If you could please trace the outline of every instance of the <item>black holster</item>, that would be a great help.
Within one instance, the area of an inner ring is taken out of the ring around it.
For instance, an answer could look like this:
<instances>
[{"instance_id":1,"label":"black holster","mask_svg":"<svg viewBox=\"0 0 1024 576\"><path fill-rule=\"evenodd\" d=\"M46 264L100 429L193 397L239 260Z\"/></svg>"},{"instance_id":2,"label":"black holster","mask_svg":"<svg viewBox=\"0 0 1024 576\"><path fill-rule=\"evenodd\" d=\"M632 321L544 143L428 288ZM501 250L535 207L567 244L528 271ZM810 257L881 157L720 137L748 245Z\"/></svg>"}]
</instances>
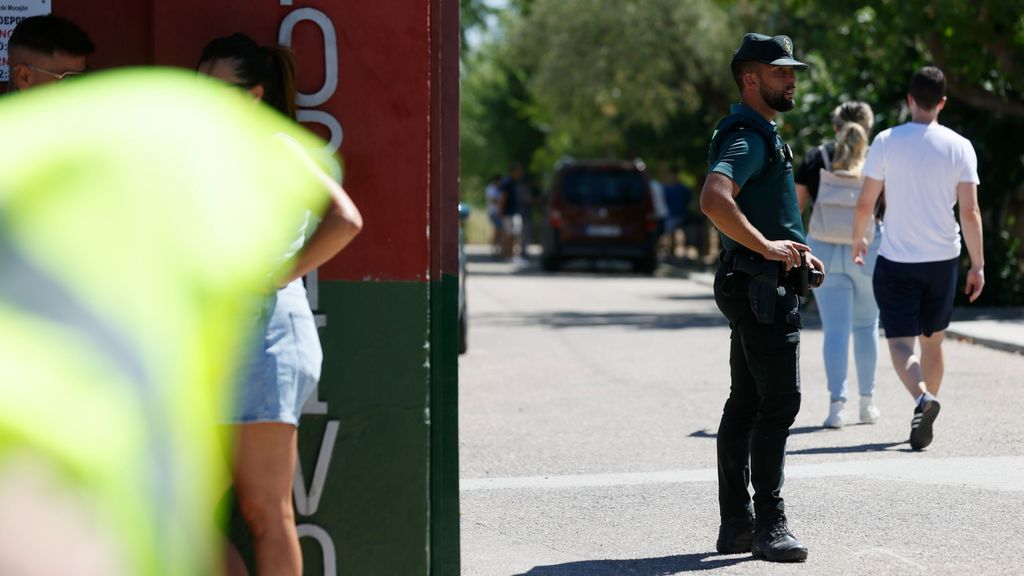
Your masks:
<instances>
[{"instance_id":1,"label":"black holster","mask_svg":"<svg viewBox=\"0 0 1024 576\"><path fill-rule=\"evenodd\" d=\"M725 254L724 261L731 264L732 273L739 272L749 277L747 288L751 309L758 322L768 324L775 322L775 313L776 301L779 294L779 281L780 267L777 262L769 261L755 254L741 251L732 251Z\"/></svg>"}]
</instances>

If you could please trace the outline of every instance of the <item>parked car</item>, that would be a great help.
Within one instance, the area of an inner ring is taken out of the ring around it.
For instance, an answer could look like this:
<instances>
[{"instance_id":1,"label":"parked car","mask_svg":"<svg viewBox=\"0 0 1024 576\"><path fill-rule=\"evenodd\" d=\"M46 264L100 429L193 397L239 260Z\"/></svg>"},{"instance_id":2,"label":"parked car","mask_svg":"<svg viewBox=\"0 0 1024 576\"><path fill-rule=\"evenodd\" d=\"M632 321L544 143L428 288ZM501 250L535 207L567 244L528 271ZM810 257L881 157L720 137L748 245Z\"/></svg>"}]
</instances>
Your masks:
<instances>
[{"instance_id":1,"label":"parked car","mask_svg":"<svg viewBox=\"0 0 1024 576\"><path fill-rule=\"evenodd\" d=\"M470 209L468 205L460 202L459 207L460 224L459 229L459 275L458 298L458 352L460 355L465 353L468 348L468 323L466 289L466 279L467 275L466 256L464 242L463 224L470 214Z\"/></svg>"},{"instance_id":2,"label":"parked car","mask_svg":"<svg viewBox=\"0 0 1024 576\"><path fill-rule=\"evenodd\" d=\"M617 258L630 260L635 271L650 274L657 268L657 220L652 201L645 165L640 161L591 161L567 160L559 163L553 181L542 240L543 246L542 269L549 271L559 270L565 261L572 258Z\"/></svg>"}]
</instances>

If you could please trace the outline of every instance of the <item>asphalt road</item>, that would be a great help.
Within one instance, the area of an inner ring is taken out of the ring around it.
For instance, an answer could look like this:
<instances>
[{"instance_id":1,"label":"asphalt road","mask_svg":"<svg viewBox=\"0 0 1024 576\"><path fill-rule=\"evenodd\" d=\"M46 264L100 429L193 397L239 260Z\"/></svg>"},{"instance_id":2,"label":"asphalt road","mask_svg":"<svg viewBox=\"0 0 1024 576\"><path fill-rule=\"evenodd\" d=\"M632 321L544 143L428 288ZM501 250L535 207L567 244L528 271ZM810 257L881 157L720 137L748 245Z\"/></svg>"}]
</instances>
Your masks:
<instances>
[{"instance_id":1,"label":"asphalt road","mask_svg":"<svg viewBox=\"0 0 1024 576\"><path fill-rule=\"evenodd\" d=\"M802 336L803 406L790 436L785 493L791 529L811 550L803 565L773 565L742 555L720 556L713 550L718 521L715 476L715 432L728 388L728 329L706 284L679 278L634 276L613 263L554 275L491 260L474 251L469 276L470 350L459 360L462 575L527 575L531 576L715 574L896 575L1018 575L1024 573L1024 409L1024 356L947 340L946 371L935 441L925 452L912 453L907 442L913 403L897 379L882 343L876 397L883 416L877 425L851 425L837 432L820 428L829 407L821 353L821 332L812 316Z\"/></svg>"}]
</instances>

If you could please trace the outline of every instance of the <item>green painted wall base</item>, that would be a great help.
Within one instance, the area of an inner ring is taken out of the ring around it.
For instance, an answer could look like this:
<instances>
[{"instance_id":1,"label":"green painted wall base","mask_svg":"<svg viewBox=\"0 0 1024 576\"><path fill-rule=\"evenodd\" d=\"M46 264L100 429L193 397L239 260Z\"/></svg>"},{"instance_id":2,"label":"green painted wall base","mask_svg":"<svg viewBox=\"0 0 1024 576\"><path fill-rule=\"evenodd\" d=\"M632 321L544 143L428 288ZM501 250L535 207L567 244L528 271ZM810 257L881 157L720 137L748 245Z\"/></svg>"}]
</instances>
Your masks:
<instances>
[{"instance_id":1,"label":"green painted wall base","mask_svg":"<svg viewBox=\"0 0 1024 576\"><path fill-rule=\"evenodd\" d=\"M458 317L458 276L443 275L440 283L432 283L431 316L431 383L430 388L431 426L430 483L431 574L435 576L458 576L460 572L459 494L458 485L458 348L459 340Z\"/></svg>"}]
</instances>

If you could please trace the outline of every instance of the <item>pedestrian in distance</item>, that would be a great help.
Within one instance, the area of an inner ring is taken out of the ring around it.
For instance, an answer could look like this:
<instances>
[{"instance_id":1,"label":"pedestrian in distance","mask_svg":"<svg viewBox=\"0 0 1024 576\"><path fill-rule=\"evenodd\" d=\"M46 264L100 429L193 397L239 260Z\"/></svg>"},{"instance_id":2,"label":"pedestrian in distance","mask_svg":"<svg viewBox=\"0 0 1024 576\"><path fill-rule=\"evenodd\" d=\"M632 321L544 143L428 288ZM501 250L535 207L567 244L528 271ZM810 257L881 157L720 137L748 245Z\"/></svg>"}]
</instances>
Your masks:
<instances>
[{"instance_id":1,"label":"pedestrian in distance","mask_svg":"<svg viewBox=\"0 0 1024 576\"><path fill-rule=\"evenodd\" d=\"M516 262L521 265L527 262L529 255L529 245L533 241L534 229L533 223L534 215L534 208L537 196L535 193L532 182L524 175L519 181L518 185L519 189L518 193L519 197L519 213L521 225L521 229L519 237L518 256Z\"/></svg>"},{"instance_id":2,"label":"pedestrian in distance","mask_svg":"<svg viewBox=\"0 0 1024 576\"><path fill-rule=\"evenodd\" d=\"M362 228L362 216L346 192L308 157L310 169L316 171L329 198L329 208L314 232L309 212L302 230L296 230L290 253L282 259L290 266L277 287L267 295L259 322L261 329L239 387L238 411L232 419L235 448L232 473L240 510L254 538L256 568L258 574L302 574L302 559L295 523L292 494L297 456L297 429L303 405L316 387L320 374L322 354L318 333L301 277L331 258L352 241ZM241 33L213 40L204 48L197 67L198 71L244 91L289 118L295 119L295 68L291 52L283 46L261 46Z\"/></svg>"},{"instance_id":3,"label":"pedestrian in distance","mask_svg":"<svg viewBox=\"0 0 1024 576\"><path fill-rule=\"evenodd\" d=\"M517 251L522 239L523 225L522 208L524 188L524 180L523 170L520 165L516 164L510 167L508 176L502 180L500 187L501 193L500 212L502 216L503 242L502 256L508 260L513 260L518 263L522 260Z\"/></svg>"},{"instance_id":4,"label":"pedestrian in distance","mask_svg":"<svg viewBox=\"0 0 1024 576\"><path fill-rule=\"evenodd\" d=\"M976 154L970 141L937 121L946 104L946 81L941 69L927 65L912 76L907 98L912 121L880 132L870 146L863 172L866 179L857 205L853 236L853 262L867 266L870 259L870 235L875 204L884 187L886 202L883 233L873 276L873 287L894 368L915 402L909 441L913 450L926 448L933 440L933 426L941 408L937 398L944 373L942 342L951 318L958 274L962 232L971 262L964 291L972 303L980 296L985 285L982 222L977 196L978 176ZM952 209L959 204L960 225ZM915 344L920 345L920 355L915 354Z\"/></svg>"},{"instance_id":5,"label":"pedestrian in distance","mask_svg":"<svg viewBox=\"0 0 1024 576\"><path fill-rule=\"evenodd\" d=\"M658 179L651 177L649 180L649 188L656 224L655 234L657 247L659 252L664 241L666 222L669 214L664 191L664 185Z\"/></svg>"},{"instance_id":6,"label":"pedestrian in distance","mask_svg":"<svg viewBox=\"0 0 1024 576\"><path fill-rule=\"evenodd\" d=\"M836 107L831 118L836 139L811 149L795 173L796 188L801 210L811 201L813 205L808 232L808 244L815 255L825 263L829 282L815 291L815 300L820 314L824 337L823 352L827 383L830 394L829 413L822 426L839 429L846 423L847 379L849 360L849 341L853 337L854 359L859 387L859 418L861 423L876 423L881 414L874 401L875 381L878 352L878 309L871 284L871 278L881 237L880 221L876 216L869 227L870 241L864 267L857 267L852 262L852 231L855 208L863 183L862 171L874 116L869 104L858 101L847 101Z\"/></svg>"},{"instance_id":7,"label":"pedestrian in distance","mask_svg":"<svg viewBox=\"0 0 1024 576\"><path fill-rule=\"evenodd\" d=\"M20 91L84 74L88 68L88 57L95 51L95 46L86 33L71 21L54 15L42 15L27 18L19 22L12 32L8 42L9 92Z\"/></svg>"},{"instance_id":8,"label":"pedestrian in distance","mask_svg":"<svg viewBox=\"0 0 1024 576\"><path fill-rule=\"evenodd\" d=\"M663 190L668 214L666 218L665 234L668 238L668 253L670 258L677 258L678 246L682 246L683 258L686 254L685 250L686 244L678 239L678 232L687 234L685 226L689 215L689 205L692 199L693 193L691 189L679 181L678 166L669 166L664 174ZM690 240L688 236L684 239L685 243Z\"/></svg>"},{"instance_id":9,"label":"pedestrian in distance","mask_svg":"<svg viewBox=\"0 0 1024 576\"><path fill-rule=\"evenodd\" d=\"M700 194L701 209L720 231L724 249L714 283L715 300L731 327L730 369L731 384L717 436L720 526L716 549L726 554L751 552L755 557L778 562L805 561L809 550L789 532L782 493L786 440L801 403L798 366L801 320L798 310L799 293L808 286L797 279L810 277L809 265L820 275L824 267L806 244L792 173L792 153L776 131L775 115L795 108L796 72L808 67L793 57L793 43L789 37L747 33L730 66L741 95L741 103L732 105L731 114L720 122L711 139L708 174ZM747 489L753 484L753 502Z\"/></svg>"},{"instance_id":10,"label":"pedestrian in distance","mask_svg":"<svg viewBox=\"0 0 1024 576\"><path fill-rule=\"evenodd\" d=\"M500 211L502 192L500 187L501 183L501 175L495 174L489 180L485 188L485 201L489 218L493 228L491 244L491 250L493 255L498 255L502 253L503 235L503 220Z\"/></svg>"}]
</instances>

